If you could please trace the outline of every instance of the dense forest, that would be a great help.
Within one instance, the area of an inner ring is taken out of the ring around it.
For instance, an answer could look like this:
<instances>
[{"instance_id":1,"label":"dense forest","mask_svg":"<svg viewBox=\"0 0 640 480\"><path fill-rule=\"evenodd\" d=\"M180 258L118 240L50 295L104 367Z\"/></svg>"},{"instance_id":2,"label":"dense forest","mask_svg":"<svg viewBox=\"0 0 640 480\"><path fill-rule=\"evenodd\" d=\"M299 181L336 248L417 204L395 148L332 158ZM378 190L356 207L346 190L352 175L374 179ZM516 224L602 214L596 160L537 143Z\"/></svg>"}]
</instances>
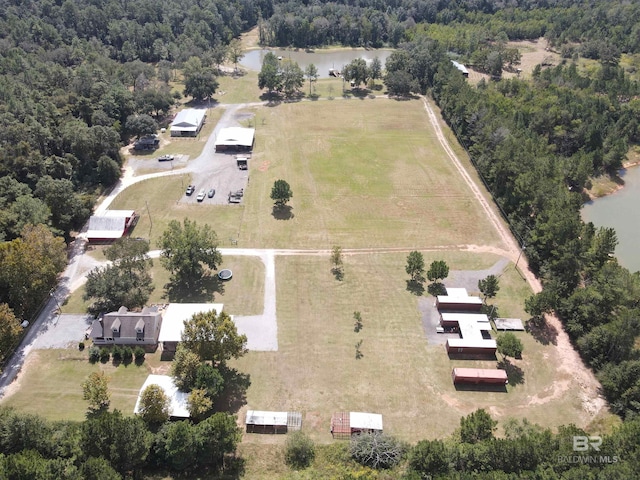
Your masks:
<instances>
[{"instance_id":1,"label":"dense forest","mask_svg":"<svg viewBox=\"0 0 640 480\"><path fill-rule=\"evenodd\" d=\"M618 170L630 146L639 142L640 87L619 64L621 53L640 53L640 6L637 2L593 0L400 0L318 1L186 0L178 4L148 1L0 0L0 242L0 357L19 333L19 320L33 314L64 266L64 245L89 217L96 196L116 182L121 171L120 147L162 121L176 100L169 83L182 68L213 69L224 60L229 42L240 33L256 25L263 44L309 48L333 44L399 47L386 64L386 81L395 86L405 82L410 91L433 96L526 252L531 268L543 279L544 291L526 301L532 334L545 330L544 313L557 312L581 355L597 374L612 410L626 420L620 431L609 436L617 454L637 458L640 399L640 352L636 344L640 325L640 275L620 267L612 255L617 242L615 232L582 223L579 213L591 177ZM15 478L68 478L54 472L84 472L99 452L81 454L75 442L63 453L46 443L23 443L32 435L21 433L28 423L7 412L0 414L1 469L19 468L24 462L45 462L49 476ZM519 478L523 471L538 471L545 478L556 478L561 473L541 464L514 472L513 459L489 467L487 459L501 459L507 444L488 439L471 447L461 446L453 463L456 472L482 476L495 469ZM506 46L508 40L542 37L563 54L562 65L535 68L532 80L500 79L503 69L517 66L518 56ZM568 466L564 478L629 478L638 464ZM451 64L450 58L459 58L496 79L471 86ZM85 426L49 425L34 419L53 438L86 439ZM598 67L584 73L574 61L581 56L598 61ZM426 478L416 459L417 478Z\"/></svg>"}]
</instances>

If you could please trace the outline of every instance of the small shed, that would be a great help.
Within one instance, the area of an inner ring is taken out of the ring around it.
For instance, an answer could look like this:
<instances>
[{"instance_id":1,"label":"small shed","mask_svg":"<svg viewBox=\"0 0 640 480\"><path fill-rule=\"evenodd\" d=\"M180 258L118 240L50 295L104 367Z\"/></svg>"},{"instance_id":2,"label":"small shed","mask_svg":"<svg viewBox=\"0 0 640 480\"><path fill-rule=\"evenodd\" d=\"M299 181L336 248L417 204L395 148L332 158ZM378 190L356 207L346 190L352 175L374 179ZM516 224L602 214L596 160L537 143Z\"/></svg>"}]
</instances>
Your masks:
<instances>
[{"instance_id":1,"label":"small shed","mask_svg":"<svg viewBox=\"0 0 640 480\"><path fill-rule=\"evenodd\" d=\"M246 415L245 424L247 433L283 434L285 434L289 431L300 430L302 421L302 414L299 412L280 412L268 411L248 410Z\"/></svg>"},{"instance_id":2,"label":"small shed","mask_svg":"<svg viewBox=\"0 0 640 480\"><path fill-rule=\"evenodd\" d=\"M464 65L452 60L452 64L460 71L465 78L468 78L469 76L469 72L467 68Z\"/></svg>"},{"instance_id":3,"label":"small shed","mask_svg":"<svg viewBox=\"0 0 640 480\"><path fill-rule=\"evenodd\" d=\"M171 136L174 137L181 137L188 136L195 137L203 126L206 115L206 109L197 109L190 108L179 111L171 124L170 128Z\"/></svg>"},{"instance_id":4,"label":"small shed","mask_svg":"<svg viewBox=\"0 0 640 480\"><path fill-rule=\"evenodd\" d=\"M337 412L332 416L331 423L331 433L334 439L350 439L352 435L356 435L362 433L383 432L383 423L381 414L358 412Z\"/></svg>"},{"instance_id":5,"label":"small shed","mask_svg":"<svg viewBox=\"0 0 640 480\"><path fill-rule=\"evenodd\" d=\"M504 385L508 384L508 379L506 371L501 369L461 368L457 367L452 369L452 379L454 384L469 384L478 385L482 384L493 385Z\"/></svg>"}]
</instances>

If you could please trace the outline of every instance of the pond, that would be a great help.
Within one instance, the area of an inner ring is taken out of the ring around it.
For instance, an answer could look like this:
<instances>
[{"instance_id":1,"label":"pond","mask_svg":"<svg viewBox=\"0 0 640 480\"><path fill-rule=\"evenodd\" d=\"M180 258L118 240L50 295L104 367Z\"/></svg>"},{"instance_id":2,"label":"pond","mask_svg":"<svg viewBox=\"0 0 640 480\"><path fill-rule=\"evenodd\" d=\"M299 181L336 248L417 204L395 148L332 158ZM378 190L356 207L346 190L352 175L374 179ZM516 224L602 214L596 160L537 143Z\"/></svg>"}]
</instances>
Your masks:
<instances>
[{"instance_id":1,"label":"pond","mask_svg":"<svg viewBox=\"0 0 640 480\"><path fill-rule=\"evenodd\" d=\"M239 63L244 67L251 70L260 71L262 67L262 63L265 55L270 52L279 57L290 59L298 63L303 72L308 65L312 63L318 68L319 78L328 78L330 69L341 71L345 65L358 58L362 58L369 64L375 57L379 58L383 69L387 58L394 50L386 49L365 50L363 49L344 49L332 51L318 50L313 51L272 49L261 49L247 52Z\"/></svg>"},{"instance_id":2,"label":"pond","mask_svg":"<svg viewBox=\"0 0 640 480\"><path fill-rule=\"evenodd\" d=\"M620 264L633 272L640 270L640 250L637 245L640 234L640 190L640 167L633 167L620 172L620 176L625 180L624 188L613 194L589 202L583 207L582 214L583 221L592 221L596 227L611 227L615 229L619 243L616 249L615 254Z\"/></svg>"}]
</instances>

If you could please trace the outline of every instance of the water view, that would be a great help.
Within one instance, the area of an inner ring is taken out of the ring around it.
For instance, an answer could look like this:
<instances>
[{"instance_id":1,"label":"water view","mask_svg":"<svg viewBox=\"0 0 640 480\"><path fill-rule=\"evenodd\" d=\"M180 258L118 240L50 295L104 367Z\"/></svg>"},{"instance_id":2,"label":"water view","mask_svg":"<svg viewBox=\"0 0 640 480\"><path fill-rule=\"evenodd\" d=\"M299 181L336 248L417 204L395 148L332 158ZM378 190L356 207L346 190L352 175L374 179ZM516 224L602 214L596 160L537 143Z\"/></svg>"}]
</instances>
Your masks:
<instances>
[{"instance_id":1,"label":"water view","mask_svg":"<svg viewBox=\"0 0 640 480\"><path fill-rule=\"evenodd\" d=\"M613 194L588 203L583 208L583 219L594 223L595 227L613 227L616 231L619 243L615 253L620 264L634 272L640 270L640 249L638 249L638 239L640 235L640 194L640 167L633 167L622 172L625 185L623 189Z\"/></svg>"},{"instance_id":2,"label":"water view","mask_svg":"<svg viewBox=\"0 0 640 480\"><path fill-rule=\"evenodd\" d=\"M341 71L345 65L358 58L362 58L369 64L375 57L379 58L383 68L385 64L386 60L393 50L385 49L370 50L358 49L331 51L318 50L309 52L302 50L295 51L291 50L269 49L251 50L238 62L244 67L251 70L259 71L262 67L263 58L269 51L279 57L290 59L298 63L298 64L303 71L311 62L317 67L320 79L329 77L329 69Z\"/></svg>"}]
</instances>

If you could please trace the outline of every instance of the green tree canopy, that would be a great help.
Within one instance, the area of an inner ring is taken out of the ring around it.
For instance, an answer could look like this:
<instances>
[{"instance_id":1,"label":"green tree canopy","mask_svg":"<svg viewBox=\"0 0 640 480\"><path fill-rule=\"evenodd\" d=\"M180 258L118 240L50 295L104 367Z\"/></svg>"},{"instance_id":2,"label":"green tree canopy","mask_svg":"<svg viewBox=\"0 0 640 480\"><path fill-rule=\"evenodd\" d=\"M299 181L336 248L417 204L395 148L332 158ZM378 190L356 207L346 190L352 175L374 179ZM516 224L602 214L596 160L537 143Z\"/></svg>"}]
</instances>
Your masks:
<instances>
[{"instance_id":1,"label":"green tree canopy","mask_svg":"<svg viewBox=\"0 0 640 480\"><path fill-rule=\"evenodd\" d=\"M497 340L497 348L499 353L506 357L519 358L521 357L523 349L523 345L521 341L517 338L515 334L511 332L506 332L498 335Z\"/></svg>"},{"instance_id":2,"label":"green tree canopy","mask_svg":"<svg viewBox=\"0 0 640 480\"><path fill-rule=\"evenodd\" d=\"M181 342L178 347L171 363L171 375L177 387L184 392L190 392L195 386L198 373L198 367L200 367L200 357L194 352L185 347Z\"/></svg>"},{"instance_id":3,"label":"green tree canopy","mask_svg":"<svg viewBox=\"0 0 640 480\"><path fill-rule=\"evenodd\" d=\"M493 432L497 424L484 409L479 409L467 416L460 419L460 432L462 443L475 443L493 438Z\"/></svg>"},{"instance_id":4,"label":"green tree canopy","mask_svg":"<svg viewBox=\"0 0 640 480\"><path fill-rule=\"evenodd\" d=\"M344 67L343 76L346 81L350 82L354 82L355 86L359 88L362 83L366 83L369 73L366 62L364 59L359 58L352 61Z\"/></svg>"},{"instance_id":5,"label":"green tree canopy","mask_svg":"<svg viewBox=\"0 0 640 480\"><path fill-rule=\"evenodd\" d=\"M285 180L279 179L274 182L271 193L270 198L273 200L276 207L282 207L287 204L293 195L289 184Z\"/></svg>"},{"instance_id":6,"label":"green tree canopy","mask_svg":"<svg viewBox=\"0 0 640 480\"><path fill-rule=\"evenodd\" d=\"M497 276L493 275L489 275L484 279L478 280L478 288L485 298L494 298L499 290L499 280Z\"/></svg>"},{"instance_id":7,"label":"green tree canopy","mask_svg":"<svg viewBox=\"0 0 640 480\"><path fill-rule=\"evenodd\" d=\"M94 372L82 383L83 395L83 399L89 402L89 411L95 413L107 410L110 404L110 393L108 389L108 379L103 372Z\"/></svg>"},{"instance_id":8,"label":"green tree canopy","mask_svg":"<svg viewBox=\"0 0 640 480\"><path fill-rule=\"evenodd\" d=\"M309 466L315 457L315 446L312 440L305 434L301 431L297 431L289 434L285 446L285 462L291 467L295 469L303 469Z\"/></svg>"},{"instance_id":9,"label":"green tree canopy","mask_svg":"<svg viewBox=\"0 0 640 480\"><path fill-rule=\"evenodd\" d=\"M18 340L22 331L20 324L20 322L11 309L6 303L0 303L0 361L4 360Z\"/></svg>"},{"instance_id":10,"label":"green tree canopy","mask_svg":"<svg viewBox=\"0 0 640 480\"><path fill-rule=\"evenodd\" d=\"M305 76L308 78L309 82L309 94L311 97L312 93L312 84L318 80L319 75L317 67L312 63L310 63L305 69Z\"/></svg>"},{"instance_id":11,"label":"green tree canopy","mask_svg":"<svg viewBox=\"0 0 640 480\"><path fill-rule=\"evenodd\" d=\"M125 128L131 135L139 137L156 133L158 129L158 124L152 117L146 114L141 114L139 115L131 115L126 119Z\"/></svg>"},{"instance_id":12,"label":"green tree canopy","mask_svg":"<svg viewBox=\"0 0 640 480\"><path fill-rule=\"evenodd\" d=\"M268 52L264 57L261 69L258 75L258 85L261 90L265 88L270 92L279 91L282 87L282 80L280 74L280 68L278 58L272 52Z\"/></svg>"},{"instance_id":13,"label":"green tree canopy","mask_svg":"<svg viewBox=\"0 0 640 480\"><path fill-rule=\"evenodd\" d=\"M184 92L184 96L191 96L197 100L202 100L211 98L217 89L219 85L213 68L203 65L200 58L193 56L185 62L183 71L185 87Z\"/></svg>"},{"instance_id":14,"label":"green tree canopy","mask_svg":"<svg viewBox=\"0 0 640 480\"><path fill-rule=\"evenodd\" d=\"M215 364L223 363L232 358L238 358L246 353L247 336L243 334L238 334L236 326L230 316L224 310L217 314L215 310L194 314L191 319L186 320L182 336L182 342L186 348L196 353L202 361L211 361Z\"/></svg>"},{"instance_id":15,"label":"green tree canopy","mask_svg":"<svg viewBox=\"0 0 640 480\"><path fill-rule=\"evenodd\" d=\"M164 423L169 419L170 413L170 400L163 388L155 384L150 384L142 392L140 396L139 411L139 415L146 424L152 426L158 426Z\"/></svg>"},{"instance_id":16,"label":"green tree canopy","mask_svg":"<svg viewBox=\"0 0 640 480\"><path fill-rule=\"evenodd\" d=\"M202 278L204 271L203 264L215 270L222 261L222 256L217 249L218 243L217 235L207 223L200 228L196 222L185 218L182 225L176 220L170 221L160 240L159 245L162 250L161 261L164 267L172 273L172 281L183 284L190 285Z\"/></svg>"},{"instance_id":17,"label":"green tree canopy","mask_svg":"<svg viewBox=\"0 0 640 480\"><path fill-rule=\"evenodd\" d=\"M87 281L83 299L88 300L93 299L93 303L89 307L89 312L96 314L103 312L115 311L122 306L132 309L144 307L154 287L149 270L152 265L152 261L148 256L149 242L126 237L116 241L113 245L105 250L105 256L113 263L104 267L98 267L90 272L87 276Z\"/></svg>"},{"instance_id":18,"label":"green tree canopy","mask_svg":"<svg viewBox=\"0 0 640 480\"><path fill-rule=\"evenodd\" d=\"M410 276L412 281L417 282L423 281L424 269L425 264L424 262L424 258L421 252L415 251L411 251L407 258L407 264L405 268L406 273Z\"/></svg>"},{"instance_id":19,"label":"green tree canopy","mask_svg":"<svg viewBox=\"0 0 640 480\"><path fill-rule=\"evenodd\" d=\"M196 353L185 347L185 345L180 343L177 348L174 358L171 365L171 374L177 387L184 392L189 392L195 387L198 371L201 361L199 357Z\"/></svg>"},{"instance_id":20,"label":"green tree canopy","mask_svg":"<svg viewBox=\"0 0 640 480\"><path fill-rule=\"evenodd\" d=\"M427 272L427 277L430 281L435 282L445 279L449 274L449 268L445 261L437 260L432 262L428 271Z\"/></svg>"}]
</instances>

